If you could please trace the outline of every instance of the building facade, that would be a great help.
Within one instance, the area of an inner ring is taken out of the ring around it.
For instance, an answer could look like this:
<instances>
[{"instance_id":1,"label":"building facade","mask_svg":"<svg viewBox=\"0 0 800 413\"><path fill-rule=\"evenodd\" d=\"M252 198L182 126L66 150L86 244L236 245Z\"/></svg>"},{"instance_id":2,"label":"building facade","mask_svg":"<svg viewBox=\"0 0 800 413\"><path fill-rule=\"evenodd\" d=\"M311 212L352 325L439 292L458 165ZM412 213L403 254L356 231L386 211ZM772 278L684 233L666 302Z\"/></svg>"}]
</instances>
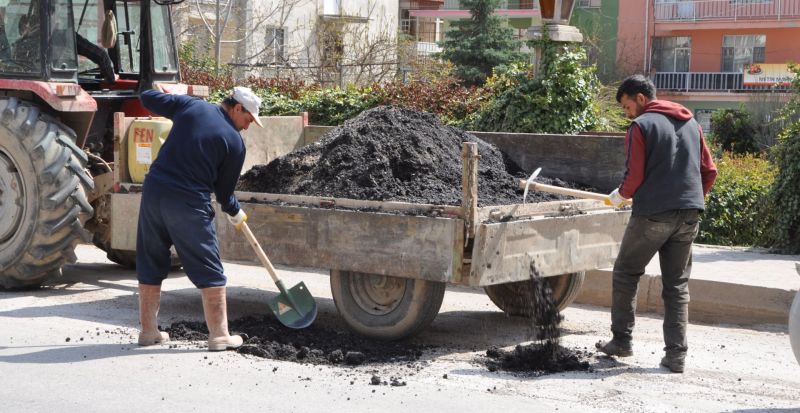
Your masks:
<instances>
[{"instance_id":1,"label":"building facade","mask_svg":"<svg viewBox=\"0 0 800 413\"><path fill-rule=\"evenodd\" d=\"M257 75L272 78L288 78L330 85L360 84L383 80L397 74L397 42L399 29L398 0L230 0L219 3L222 38L220 63L233 65L240 76ZM182 43L190 40L198 47L204 47L210 56L214 56L217 10L217 2L208 0L193 0L185 2L175 13Z\"/></svg>"},{"instance_id":2,"label":"building facade","mask_svg":"<svg viewBox=\"0 0 800 413\"><path fill-rule=\"evenodd\" d=\"M408 37L419 55L425 56L441 52L439 43L443 41L452 21L461 19L470 18L470 11L458 0L400 0L399 5L400 26L402 33ZM541 21L538 0L503 0L500 7L494 11L496 15L503 16L509 26L515 29L515 37L524 39L528 28Z\"/></svg>"},{"instance_id":3,"label":"building facade","mask_svg":"<svg viewBox=\"0 0 800 413\"><path fill-rule=\"evenodd\" d=\"M750 107L780 106L785 99L791 75L787 63L800 61L800 0L652 0L644 1L622 0L618 20L617 64L623 72L647 74L654 82L659 91L659 98L680 102L694 111L698 120L707 128L711 112L721 108L736 108L743 104Z\"/></svg>"}]
</instances>

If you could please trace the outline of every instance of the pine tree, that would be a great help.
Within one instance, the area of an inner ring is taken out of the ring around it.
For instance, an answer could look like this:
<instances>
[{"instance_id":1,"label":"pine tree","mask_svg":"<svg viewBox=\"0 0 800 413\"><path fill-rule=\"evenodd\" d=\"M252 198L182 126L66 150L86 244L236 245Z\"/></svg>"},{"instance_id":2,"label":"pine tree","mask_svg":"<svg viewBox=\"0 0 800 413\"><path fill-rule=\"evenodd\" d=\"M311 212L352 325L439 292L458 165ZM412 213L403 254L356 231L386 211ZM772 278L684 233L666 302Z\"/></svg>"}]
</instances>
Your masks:
<instances>
[{"instance_id":1,"label":"pine tree","mask_svg":"<svg viewBox=\"0 0 800 413\"><path fill-rule=\"evenodd\" d=\"M495 67L525 60L525 54L520 52L521 42L513 38L513 29L504 25L502 19L494 14L501 0L461 0L461 4L469 9L471 13L471 18L453 21L451 30L447 31L445 40L442 44L443 51L440 56L444 59L451 61L456 67L456 75L467 85L482 85Z\"/></svg>"}]
</instances>

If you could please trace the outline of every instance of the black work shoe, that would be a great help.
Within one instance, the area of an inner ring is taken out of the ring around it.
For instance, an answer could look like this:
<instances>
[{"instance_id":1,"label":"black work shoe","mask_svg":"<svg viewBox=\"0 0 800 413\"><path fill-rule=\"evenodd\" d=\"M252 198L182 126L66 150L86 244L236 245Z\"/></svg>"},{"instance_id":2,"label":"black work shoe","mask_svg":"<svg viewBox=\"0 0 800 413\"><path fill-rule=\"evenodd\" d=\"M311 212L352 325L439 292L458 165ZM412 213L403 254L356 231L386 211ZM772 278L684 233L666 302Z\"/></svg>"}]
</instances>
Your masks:
<instances>
[{"instance_id":1,"label":"black work shoe","mask_svg":"<svg viewBox=\"0 0 800 413\"><path fill-rule=\"evenodd\" d=\"M625 342L615 339L610 340L612 341L598 341L595 345L598 350L610 356L629 357L633 355L632 346L631 342Z\"/></svg>"},{"instance_id":2,"label":"black work shoe","mask_svg":"<svg viewBox=\"0 0 800 413\"><path fill-rule=\"evenodd\" d=\"M670 355L668 354L663 357L660 364L665 367L669 369L673 373L684 373L685 355Z\"/></svg>"}]
</instances>

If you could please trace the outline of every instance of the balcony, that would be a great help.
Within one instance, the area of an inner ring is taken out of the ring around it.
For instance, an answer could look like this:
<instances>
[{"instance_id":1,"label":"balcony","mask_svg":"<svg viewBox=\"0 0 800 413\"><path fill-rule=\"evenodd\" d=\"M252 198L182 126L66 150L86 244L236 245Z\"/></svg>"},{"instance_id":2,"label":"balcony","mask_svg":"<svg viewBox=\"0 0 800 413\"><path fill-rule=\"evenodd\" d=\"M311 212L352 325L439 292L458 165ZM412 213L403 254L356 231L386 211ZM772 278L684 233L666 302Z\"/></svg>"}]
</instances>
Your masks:
<instances>
[{"instance_id":1,"label":"balcony","mask_svg":"<svg viewBox=\"0 0 800 413\"><path fill-rule=\"evenodd\" d=\"M800 0L704 0L702 1L679 1L657 2L654 6L654 14L656 22L672 23L677 22L717 22L734 21L738 22L757 21L775 21L800 19Z\"/></svg>"},{"instance_id":2,"label":"balcony","mask_svg":"<svg viewBox=\"0 0 800 413\"><path fill-rule=\"evenodd\" d=\"M789 91L789 86L778 85L774 86L744 86L744 73L718 72L659 72L650 77L658 90L664 90L688 92L726 92L783 91Z\"/></svg>"}]
</instances>

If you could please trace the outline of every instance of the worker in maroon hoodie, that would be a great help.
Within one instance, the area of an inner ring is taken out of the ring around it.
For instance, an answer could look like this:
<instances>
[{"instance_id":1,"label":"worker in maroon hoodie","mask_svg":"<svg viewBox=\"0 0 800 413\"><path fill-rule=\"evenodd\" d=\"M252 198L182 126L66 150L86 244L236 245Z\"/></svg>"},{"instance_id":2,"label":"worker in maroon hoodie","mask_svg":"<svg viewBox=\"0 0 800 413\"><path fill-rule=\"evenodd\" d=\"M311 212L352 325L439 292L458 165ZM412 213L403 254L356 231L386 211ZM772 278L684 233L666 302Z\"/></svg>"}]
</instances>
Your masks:
<instances>
[{"instance_id":1,"label":"worker in maroon hoodie","mask_svg":"<svg viewBox=\"0 0 800 413\"><path fill-rule=\"evenodd\" d=\"M625 79L619 87L616 97L627 117L633 120L625 138L626 168L622 184L609 195L609 201L617 207L632 198L632 215L625 232L613 270L613 288L611 313L613 340L596 344L599 350L609 355L624 357L632 355L632 335L638 283L647 265L658 251L662 275L664 310L663 328L666 353L660 364L675 372L683 372L687 348L686 332L688 317L689 290L688 286L692 258L691 249L699 227L699 215L704 209L704 199L714 183L717 172L701 128L688 109L676 103L656 99L656 88L649 79L641 75L634 75Z\"/></svg>"}]
</instances>

